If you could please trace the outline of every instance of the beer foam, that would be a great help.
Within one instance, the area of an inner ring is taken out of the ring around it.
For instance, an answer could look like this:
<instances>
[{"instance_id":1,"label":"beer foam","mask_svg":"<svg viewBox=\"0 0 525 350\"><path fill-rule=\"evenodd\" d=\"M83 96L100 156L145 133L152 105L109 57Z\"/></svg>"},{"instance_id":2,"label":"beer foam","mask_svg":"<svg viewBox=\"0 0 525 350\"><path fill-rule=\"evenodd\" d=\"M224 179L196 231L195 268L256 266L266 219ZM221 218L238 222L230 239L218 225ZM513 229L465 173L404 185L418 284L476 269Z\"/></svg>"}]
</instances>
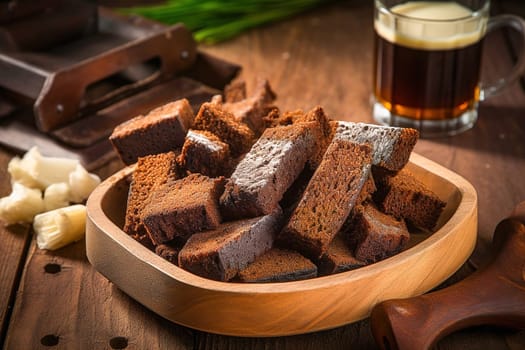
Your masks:
<instances>
[{"instance_id":1,"label":"beer foam","mask_svg":"<svg viewBox=\"0 0 525 350\"><path fill-rule=\"evenodd\" d=\"M409 2L397 5L392 8L391 12L401 15L419 19L434 20L455 20L471 16L473 11L455 2L430 2L422 1L420 2Z\"/></svg>"},{"instance_id":2,"label":"beer foam","mask_svg":"<svg viewBox=\"0 0 525 350\"><path fill-rule=\"evenodd\" d=\"M411 1L391 7L390 12L379 11L376 17L374 25L378 35L390 42L409 47L427 50L442 50L459 48L467 46L477 42L482 38L485 32L488 13L488 6L475 13L470 9L455 2L447 2Z\"/></svg>"}]
</instances>

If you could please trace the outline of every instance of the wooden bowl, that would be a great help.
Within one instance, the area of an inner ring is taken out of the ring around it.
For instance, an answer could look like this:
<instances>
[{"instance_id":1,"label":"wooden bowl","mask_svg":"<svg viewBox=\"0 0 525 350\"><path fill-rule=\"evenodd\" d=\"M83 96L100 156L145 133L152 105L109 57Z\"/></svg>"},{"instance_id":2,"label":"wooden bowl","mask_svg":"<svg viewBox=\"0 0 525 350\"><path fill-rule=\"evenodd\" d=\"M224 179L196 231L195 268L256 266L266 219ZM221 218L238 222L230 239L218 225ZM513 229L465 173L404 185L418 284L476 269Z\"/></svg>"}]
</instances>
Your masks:
<instances>
[{"instance_id":1,"label":"wooden bowl","mask_svg":"<svg viewBox=\"0 0 525 350\"><path fill-rule=\"evenodd\" d=\"M129 179L133 166L123 169L106 180L92 193L87 204L86 246L88 259L94 267L127 294L154 312L178 324L205 331L227 335L260 337L289 335L329 329L360 320L367 317L374 305L384 300L419 295L435 287L454 273L469 257L475 246L477 227L477 195L471 184L455 173L417 154L413 154L408 166L420 180L432 189L447 205L438 224L439 229L432 234L414 233L409 248L390 258L352 271L301 281L263 284L255 284L220 282L199 277L176 266L153 253L122 231Z\"/></svg>"}]
</instances>

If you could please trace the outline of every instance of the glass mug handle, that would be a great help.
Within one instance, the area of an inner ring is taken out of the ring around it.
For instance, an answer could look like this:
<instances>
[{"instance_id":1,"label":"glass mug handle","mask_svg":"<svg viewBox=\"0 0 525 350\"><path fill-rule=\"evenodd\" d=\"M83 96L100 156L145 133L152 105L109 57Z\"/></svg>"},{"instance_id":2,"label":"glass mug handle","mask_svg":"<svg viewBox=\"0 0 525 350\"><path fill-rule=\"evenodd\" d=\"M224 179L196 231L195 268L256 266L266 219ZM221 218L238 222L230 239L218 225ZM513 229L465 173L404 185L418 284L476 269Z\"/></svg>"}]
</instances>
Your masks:
<instances>
[{"instance_id":1,"label":"glass mug handle","mask_svg":"<svg viewBox=\"0 0 525 350\"><path fill-rule=\"evenodd\" d=\"M491 84L486 86L482 83L480 87L480 93L479 100L483 101L492 96L497 94L519 78L525 71L525 21L520 17L513 15L499 15L490 18L487 25L487 33L503 27L511 27L521 34L522 47L524 48L518 53L517 62L506 77L502 78Z\"/></svg>"}]
</instances>

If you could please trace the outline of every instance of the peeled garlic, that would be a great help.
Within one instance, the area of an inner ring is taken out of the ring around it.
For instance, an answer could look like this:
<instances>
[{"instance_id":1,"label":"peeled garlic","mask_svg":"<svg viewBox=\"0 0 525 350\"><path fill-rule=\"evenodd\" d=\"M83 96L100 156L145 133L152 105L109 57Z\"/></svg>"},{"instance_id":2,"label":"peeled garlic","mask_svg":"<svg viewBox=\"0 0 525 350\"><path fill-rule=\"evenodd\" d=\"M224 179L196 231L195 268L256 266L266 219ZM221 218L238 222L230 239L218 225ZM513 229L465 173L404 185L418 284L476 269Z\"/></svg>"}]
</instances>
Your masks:
<instances>
[{"instance_id":1,"label":"peeled garlic","mask_svg":"<svg viewBox=\"0 0 525 350\"><path fill-rule=\"evenodd\" d=\"M78 160L65 158L53 157L43 157L36 146L25 153L22 159L13 163L10 173L14 182L21 182L29 185L30 182L36 185L31 187L37 187L43 190L48 186L54 183L68 182L69 174L74 171L77 165L80 164Z\"/></svg>"},{"instance_id":2,"label":"peeled garlic","mask_svg":"<svg viewBox=\"0 0 525 350\"><path fill-rule=\"evenodd\" d=\"M28 170L24 168L24 163L23 165L22 159L16 156L16 157L12 158L8 164L8 171L10 175L11 179L11 183L17 182L31 188L41 188L40 184L30 175Z\"/></svg>"},{"instance_id":3,"label":"peeled garlic","mask_svg":"<svg viewBox=\"0 0 525 350\"><path fill-rule=\"evenodd\" d=\"M0 219L4 221L6 224L10 224L27 222L31 222L35 215L44 211L44 203L42 197L42 192L38 189L31 188L27 187L21 183L15 182L12 186L12 191L10 195L6 197L0 198Z\"/></svg>"},{"instance_id":4,"label":"peeled garlic","mask_svg":"<svg viewBox=\"0 0 525 350\"><path fill-rule=\"evenodd\" d=\"M83 238L85 234L86 210L86 206L79 204L74 205L49 211L35 216L33 224L33 228L36 235L37 244L40 249L56 250L66 245L79 240Z\"/></svg>"},{"instance_id":5,"label":"peeled garlic","mask_svg":"<svg viewBox=\"0 0 525 350\"><path fill-rule=\"evenodd\" d=\"M68 206L70 205L72 195L71 190L69 184L65 183L55 183L57 184L52 184L47 187L44 192L44 203L45 211L48 211Z\"/></svg>"},{"instance_id":6,"label":"peeled garlic","mask_svg":"<svg viewBox=\"0 0 525 350\"><path fill-rule=\"evenodd\" d=\"M74 170L74 171L69 174L69 186L71 190L71 201L75 203L80 203L87 199L90 194L100 182L100 178L94 174L88 173L82 165L78 164Z\"/></svg>"},{"instance_id":7,"label":"peeled garlic","mask_svg":"<svg viewBox=\"0 0 525 350\"><path fill-rule=\"evenodd\" d=\"M33 222L33 228L37 236L37 243L39 248L53 250L83 238L85 229L86 208L82 205L70 205L70 203L80 203L86 200L95 187L100 183L100 179L97 175L89 173L77 160L63 158L42 156L37 147L33 147L21 158L15 157L8 163L8 171L11 176L12 192L9 196L0 199L0 219L9 224L20 222ZM42 191L44 191L44 195L42 199Z\"/></svg>"}]
</instances>

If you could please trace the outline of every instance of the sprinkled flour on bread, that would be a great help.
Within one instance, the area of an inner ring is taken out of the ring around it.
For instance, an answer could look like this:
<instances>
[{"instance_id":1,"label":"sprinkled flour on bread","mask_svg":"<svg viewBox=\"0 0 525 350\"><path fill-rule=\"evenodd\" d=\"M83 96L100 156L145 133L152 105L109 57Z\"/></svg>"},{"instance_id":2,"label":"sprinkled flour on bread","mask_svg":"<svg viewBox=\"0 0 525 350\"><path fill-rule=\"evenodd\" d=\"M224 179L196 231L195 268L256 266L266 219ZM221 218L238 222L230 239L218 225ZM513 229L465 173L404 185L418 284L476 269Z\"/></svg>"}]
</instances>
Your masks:
<instances>
[{"instance_id":1,"label":"sprinkled flour on bread","mask_svg":"<svg viewBox=\"0 0 525 350\"><path fill-rule=\"evenodd\" d=\"M419 137L419 133L415 129L384 126L350 122L338 121L334 137L349 140L360 143L367 143L371 145L373 157L373 165L379 166L391 171L397 171L404 167L408 161L411 153Z\"/></svg>"},{"instance_id":2,"label":"sprinkled flour on bread","mask_svg":"<svg viewBox=\"0 0 525 350\"><path fill-rule=\"evenodd\" d=\"M315 123L302 123L293 125L267 129L240 162L232 174L226 185L224 194L220 198L221 211L226 218L252 217L271 213L277 207L285 192L300 174L313 150L316 143Z\"/></svg>"}]
</instances>

